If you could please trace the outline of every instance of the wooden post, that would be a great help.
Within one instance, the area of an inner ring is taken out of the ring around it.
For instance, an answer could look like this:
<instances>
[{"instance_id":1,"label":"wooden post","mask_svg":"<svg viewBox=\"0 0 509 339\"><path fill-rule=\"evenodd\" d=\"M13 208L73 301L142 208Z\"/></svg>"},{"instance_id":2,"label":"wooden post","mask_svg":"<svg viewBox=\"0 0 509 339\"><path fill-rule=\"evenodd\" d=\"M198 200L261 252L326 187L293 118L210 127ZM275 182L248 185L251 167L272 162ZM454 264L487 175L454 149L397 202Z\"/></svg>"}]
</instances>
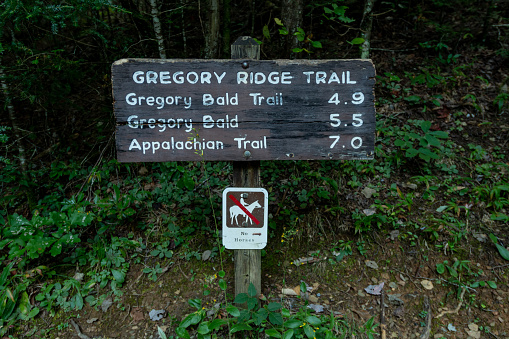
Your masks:
<instances>
[{"instance_id":1,"label":"wooden post","mask_svg":"<svg viewBox=\"0 0 509 339\"><path fill-rule=\"evenodd\" d=\"M261 250L255 250L242 249L238 250L234 250L235 276L235 295L242 293L247 293L250 282L254 285L258 294L261 294ZM245 161L243 162L233 162L233 187L260 187L260 161ZM260 46L255 40L248 36L241 36L231 45L231 59L250 59L259 60L260 56Z\"/></svg>"}]
</instances>

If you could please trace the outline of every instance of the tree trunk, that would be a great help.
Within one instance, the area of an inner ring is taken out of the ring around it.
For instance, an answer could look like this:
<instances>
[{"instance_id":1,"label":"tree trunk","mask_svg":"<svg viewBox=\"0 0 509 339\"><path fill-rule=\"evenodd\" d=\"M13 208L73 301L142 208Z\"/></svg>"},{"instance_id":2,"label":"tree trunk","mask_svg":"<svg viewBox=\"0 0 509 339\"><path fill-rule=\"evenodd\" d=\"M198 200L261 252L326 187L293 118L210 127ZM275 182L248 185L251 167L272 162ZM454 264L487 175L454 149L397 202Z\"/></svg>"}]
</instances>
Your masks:
<instances>
[{"instance_id":1,"label":"tree trunk","mask_svg":"<svg viewBox=\"0 0 509 339\"><path fill-rule=\"evenodd\" d=\"M298 47L299 42L297 38L294 34L298 28L302 26L303 0L283 0L281 5L282 5L281 19L284 25L287 29L289 33L286 37L284 45L285 47L285 52L293 49Z\"/></svg>"},{"instance_id":2,"label":"tree trunk","mask_svg":"<svg viewBox=\"0 0 509 339\"><path fill-rule=\"evenodd\" d=\"M22 138L22 134L17 122L17 118L11 99L9 88L6 79L4 71L3 66L0 58L0 81L2 90L4 94L7 110L12 127L13 132L17 142L19 158L19 162L22 176L25 182L26 183L21 185L23 186L26 194L28 203L31 209L35 206L33 195L34 195L30 188L29 183L30 182L28 172L27 165L27 161L26 154Z\"/></svg>"},{"instance_id":3,"label":"tree trunk","mask_svg":"<svg viewBox=\"0 0 509 339\"><path fill-rule=\"evenodd\" d=\"M221 0L210 0L209 3L208 23L208 27L205 38L206 45L205 54L205 59L210 59L217 58L218 52L219 42L218 44L219 37L220 25L219 2Z\"/></svg>"},{"instance_id":4,"label":"tree trunk","mask_svg":"<svg viewBox=\"0 0 509 339\"><path fill-rule=\"evenodd\" d=\"M161 59L166 59L166 53L164 44L164 40L162 32L161 25L159 18L159 10L157 0L150 0L151 12L151 14L153 22L154 31L156 39L158 45L159 55Z\"/></svg>"},{"instance_id":5,"label":"tree trunk","mask_svg":"<svg viewBox=\"0 0 509 339\"><path fill-rule=\"evenodd\" d=\"M362 38L364 38L364 41L361 46L361 59L369 59L370 55L370 44L373 18L372 14L374 5L377 0L365 0L365 6L363 15L363 19L361 23Z\"/></svg>"}]
</instances>

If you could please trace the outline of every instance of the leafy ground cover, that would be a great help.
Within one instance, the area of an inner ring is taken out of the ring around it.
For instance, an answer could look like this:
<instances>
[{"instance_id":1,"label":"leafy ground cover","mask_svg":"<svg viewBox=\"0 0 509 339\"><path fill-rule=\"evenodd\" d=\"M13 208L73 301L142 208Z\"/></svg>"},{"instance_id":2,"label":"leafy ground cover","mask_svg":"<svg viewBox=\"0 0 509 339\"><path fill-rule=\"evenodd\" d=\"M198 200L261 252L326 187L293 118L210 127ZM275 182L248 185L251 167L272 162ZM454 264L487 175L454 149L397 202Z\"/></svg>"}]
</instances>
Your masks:
<instances>
[{"instance_id":1,"label":"leafy ground cover","mask_svg":"<svg viewBox=\"0 0 509 339\"><path fill-rule=\"evenodd\" d=\"M220 246L221 191L231 183L232 164L221 162L193 163L117 164L108 146L92 163L89 157L70 156L65 148L52 149L55 160L33 168L28 179L21 175L17 163L4 157L2 173L0 260L0 334L6 338L90 338L239 337L326 338L377 337L383 330L391 338L450 338L509 337L509 230L509 168L507 149L509 137L507 49L491 46L480 48L467 34L458 37L452 23L462 22L456 17L442 24L419 16L410 27L388 16L378 22L381 34L374 34L372 57L377 68L377 137L375 161L262 162L262 185L270 192L270 238L262 258L262 291L249 290L245 295L233 296L233 254ZM323 44L338 38L333 32L323 33ZM36 198L35 206L29 206L26 186ZM331 47L319 57L337 56L339 52ZM94 133L104 139L106 127L101 124ZM6 142L10 130L1 129L0 142ZM410 43L405 29L413 31L412 37L418 41ZM458 41L456 48L448 41Z\"/></svg>"}]
</instances>

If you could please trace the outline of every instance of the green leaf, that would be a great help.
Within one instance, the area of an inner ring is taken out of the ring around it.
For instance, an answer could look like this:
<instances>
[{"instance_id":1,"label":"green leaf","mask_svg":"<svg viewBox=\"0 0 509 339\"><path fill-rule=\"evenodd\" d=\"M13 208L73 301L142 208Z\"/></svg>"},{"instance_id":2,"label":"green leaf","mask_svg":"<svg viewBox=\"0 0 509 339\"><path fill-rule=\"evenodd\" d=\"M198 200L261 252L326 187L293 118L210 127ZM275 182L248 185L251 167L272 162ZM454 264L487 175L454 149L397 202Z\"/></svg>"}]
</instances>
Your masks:
<instances>
[{"instance_id":1,"label":"green leaf","mask_svg":"<svg viewBox=\"0 0 509 339\"><path fill-rule=\"evenodd\" d=\"M421 97L417 95L414 95L406 97L405 96L404 100L414 104L417 104L421 101Z\"/></svg>"},{"instance_id":2,"label":"green leaf","mask_svg":"<svg viewBox=\"0 0 509 339\"><path fill-rule=\"evenodd\" d=\"M407 144L406 141L405 141L401 139L397 139L394 141L394 145L400 147L402 147L406 145Z\"/></svg>"},{"instance_id":3,"label":"green leaf","mask_svg":"<svg viewBox=\"0 0 509 339\"><path fill-rule=\"evenodd\" d=\"M318 317L311 315L306 317L306 321L310 324L314 326L318 326L321 325L321 321Z\"/></svg>"},{"instance_id":4,"label":"green leaf","mask_svg":"<svg viewBox=\"0 0 509 339\"><path fill-rule=\"evenodd\" d=\"M188 302L189 305L199 310L202 308L202 303L201 299L196 298L198 299L189 299Z\"/></svg>"},{"instance_id":5,"label":"green leaf","mask_svg":"<svg viewBox=\"0 0 509 339\"><path fill-rule=\"evenodd\" d=\"M9 273L13 266L15 262L13 260L8 266L4 267L4 268L1 275L0 276L0 286L5 286L6 284L7 278L9 274Z\"/></svg>"},{"instance_id":6,"label":"green leaf","mask_svg":"<svg viewBox=\"0 0 509 339\"><path fill-rule=\"evenodd\" d=\"M307 337L311 339L315 337L315 334L312 327L311 327L307 324L303 326L304 333L305 333Z\"/></svg>"},{"instance_id":7,"label":"green leaf","mask_svg":"<svg viewBox=\"0 0 509 339\"><path fill-rule=\"evenodd\" d=\"M82 296L81 293L78 292L75 296L76 300L76 308L77 310L81 310L82 309L84 305L84 301Z\"/></svg>"},{"instance_id":8,"label":"green leaf","mask_svg":"<svg viewBox=\"0 0 509 339\"><path fill-rule=\"evenodd\" d=\"M213 319L208 325L208 329L209 327L210 331L214 331L220 328L222 325L227 324L228 321L224 319Z\"/></svg>"},{"instance_id":9,"label":"green leaf","mask_svg":"<svg viewBox=\"0 0 509 339\"><path fill-rule=\"evenodd\" d=\"M239 293L235 298L233 303L242 304L246 303L248 299L248 295L245 293Z\"/></svg>"},{"instance_id":10,"label":"green leaf","mask_svg":"<svg viewBox=\"0 0 509 339\"><path fill-rule=\"evenodd\" d=\"M263 29L263 33L264 37L268 39L269 41L270 39L270 32L268 26L269 25L264 25Z\"/></svg>"},{"instance_id":11,"label":"green leaf","mask_svg":"<svg viewBox=\"0 0 509 339\"><path fill-rule=\"evenodd\" d=\"M274 325L281 325L283 324L283 320L281 314L279 313L270 313L268 318L270 322Z\"/></svg>"},{"instance_id":12,"label":"green leaf","mask_svg":"<svg viewBox=\"0 0 509 339\"><path fill-rule=\"evenodd\" d=\"M227 287L227 283L222 279L221 278L218 282L218 284L221 289L221 290L225 291Z\"/></svg>"},{"instance_id":13,"label":"green leaf","mask_svg":"<svg viewBox=\"0 0 509 339\"><path fill-rule=\"evenodd\" d=\"M177 327L175 331L177 335L179 338L190 339L190 336L188 332L185 328L181 327Z\"/></svg>"},{"instance_id":14,"label":"green leaf","mask_svg":"<svg viewBox=\"0 0 509 339\"><path fill-rule=\"evenodd\" d=\"M266 320L266 319L269 314L269 312L264 308L260 308L258 311L253 314L253 318L257 326L260 326L261 323Z\"/></svg>"},{"instance_id":15,"label":"green leaf","mask_svg":"<svg viewBox=\"0 0 509 339\"><path fill-rule=\"evenodd\" d=\"M118 283L123 283L125 279L125 273L121 271L113 269L111 270L114 280Z\"/></svg>"},{"instance_id":16,"label":"green leaf","mask_svg":"<svg viewBox=\"0 0 509 339\"><path fill-rule=\"evenodd\" d=\"M254 297L258 294L257 293L256 289L253 283L250 283L248 289L248 296L250 297Z\"/></svg>"},{"instance_id":17,"label":"green leaf","mask_svg":"<svg viewBox=\"0 0 509 339\"><path fill-rule=\"evenodd\" d=\"M8 217L9 221L9 222L11 225L11 227L17 227L26 225L30 225L30 223L27 219L22 216L15 213L11 216Z\"/></svg>"},{"instance_id":18,"label":"green leaf","mask_svg":"<svg viewBox=\"0 0 509 339\"><path fill-rule=\"evenodd\" d=\"M509 262L509 252L506 248L501 245L497 243L496 246L499 252L503 259L508 260Z\"/></svg>"},{"instance_id":19,"label":"green leaf","mask_svg":"<svg viewBox=\"0 0 509 339\"><path fill-rule=\"evenodd\" d=\"M493 281L488 281L486 282L490 288L495 289L497 288L497 286L495 282Z\"/></svg>"},{"instance_id":20,"label":"green leaf","mask_svg":"<svg viewBox=\"0 0 509 339\"><path fill-rule=\"evenodd\" d=\"M26 317L28 319L30 319L36 316L40 311L41 310L37 307L34 308L30 311Z\"/></svg>"},{"instance_id":21,"label":"green leaf","mask_svg":"<svg viewBox=\"0 0 509 339\"><path fill-rule=\"evenodd\" d=\"M290 329L297 328L303 324L303 322L299 320L295 319L291 319L287 321L286 321L283 326Z\"/></svg>"},{"instance_id":22,"label":"green leaf","mask_svg":"<svg viewBox=\"0 0 509 339\"><path fill-rule=\"evenodd\" d=\"M181 322L180 327L185 328L189 327L189 326L198 324L201 320L201 317L197 312L190 314Z\"/></svg>"},{"instance_id":23,"label":"green leaf","mask_svg":"<svg viewBox=\"0 0 509 339\"><path fill-rule=\"evenodd\" d=\"M438 148L442 146L440 140L439 140L435 137L429 134L426 134L425 137L426 140L428 141L429 145L434 146Z\"/></svg>"},{"instance_id":24,"label":"green leaf","mask_svg":"<svg viewBox=\"0 0 509 339\"><path fill-rule=\"evenodd\" d=\"M450 275L454 277L458 277L458 273L457 272L453 267L449 266L447 266L447 270L448 269Z\"/></svg>"},{"instance_id":25,"label":"green leaf","mask_svg":"<svg viewBox=\"0 0 509 339\"><path fill-rule=\"evenodd\" d=\"M249 298L247 301L248 310L254 310L258 305L258 300L255 298Z\"/></svg>"},{"instance_id":26,"label":"green leaf","mask_svg":"<svg viewBox=\"0 0 509 339\"><path fill-rule=\"evenodd\" d=\"M438 138L445 139L449 137L448 133L443 131L434 131L429 133L430 134Z\"/></svg>"},{"instance_id":27,"label":"green leaf","mask_svg":"<svg viewBox=\"0 0 509 339\"><path fill-rule=\"evenodd\" d=\"M353 45L359 45L365 42L365 39L361 38L356 38L354 39L350 42L349 43Z\"/></svg>"},{"instance_id":28,"label":"green leaf","mask_svg":"<svg viewBox=\"0 0 509 339\"><path fill-rule=\"evenodd\" d=\"M265 331L266 335L267 335L271 337L280 338L282 337L280 333L275 329L271 328L273 329L268 329Z\"/></svg>"},{"instance_id":29,"label":"green leaf","mask_svg":"<svg viewBox=\"0 0 509 339\"><path fill-rule=\"evenodd\" d=\"M293 329L290 329L285 332L284 333L282 337L282 339L290 339L294 336L294 332Z\"/></svg>"},{"instance_id":30,"label":"green leaf","mask_svg":"<svg viewBox=\"0 0 509 339\"><path fill-rule=\"evenodd\" d=\"M158 327L158 333L161 339L167 339L167 337L164 331L158 326L157 329Z\"/></svg>"},{"instance_id":31,"label":"green leaf","mask_svg":"<svg viewBox=\"0 0 509 339\"><path fill-rule=\"evenodd\" d=\"M250 331L254 329L249 325L244 323L239 323L241 324L236 324L231 328L230 333L235 333L239 331L245 331L243 330Z\"/></svg>"},{"instance_id":32,"label":"green leaf","mask_svg":"<svg viewBox=\"0 0 509 339\"><path fill-rule=\"evenodd\" d=\"M50 254L54 257L58 255L62 252L62 245L60 241L58 241L54 243L50 251Z\"/></svg>"},{"instance_id":33,"label":"green leaf","mask_svg":"<svg viewBox=\"0 0 509 339\"><path fill-rule=\"evenodd\" d=\"M320 41L311 41L311 45L315 48L322 48L322 45Z\"/></svg>"},{"instance_id":34,"label":"green leaf","mask_svg":"<svg viewBox=\"0 0 509 339\"><path fill-rule=\"evenodd\" d=\"M418 153L419 151L419 156L422 157L424 156L430 158L437 159L441 158L438 155L427 148L419 148Z\"/></svg>"},{"instance_id":35,"label":"green leaf","mask_svg":"<svg viewBox=\"0 0 509 339\"><path fill-rule=\"evenodd\" d=\"M232 305L227 305L226 307L226 311L231 315L234 317L238 317L240 316L240 312L238 308Z\"/></svg>"},{"instance_id":36,"label":"green leaf","mask_svg":"<svg viewBox=\"0 0 509 339\"><path fill-rule=\"evenodd\" d=\"M445 265L443 264L436 264L437 271L439 274L443 274L445 271Z\"/></svg>"},{"instance_id":37,"label":"green leaf","mask_svg":"<svg viewBox=\"0 0 509 339\"><path fill-rule=\"evenodd\" d=\"M432 123L429 121L422 121L420 126L424 133L427 133L431 127Z\"/></svg>"},{"instance_id":38,"label":"green leaf","mask_svg":"<svg viewBox=\"0 0 509 339\"><path fill-rule=\"evenodd\" d=\"M28 295L26 291L22 293L21 294L21 298L19 302L19 306L18 307L21 314L26 315L29 313L30 309L30 303Z\"/></svg>"},{"instance_id":39,"label":"green leaf","mask_svg":"<svg viewBox=\"0 0 509 339\"><path fill-rule=\"evenodd\" d=\"M283 24L279 18L274 18L275 21L277 25L282 26L283 26Z\"/></svg>"},{"instance_id":40,"label":"green leaf","mask_svg":"<svg viewBox=\"0 0 509 339\"><path fill-rule=\"evenodd\" d=\"M442 212L448 208L448 206L444 205L441 206L435 210L438 212Z\"/></svg>"},{"instance_id":41,"label":"green leaf","mask_svg":"<svg viewBox=\"0 0 509 339\"><path fill-rule=\"evenodd\" d=\"M225 271L222 270L218 272L218 275L220 278L224 278L225 276Z\"/></svg>"},{"instance_id":42,"label":"green leaf","mask_svg":"<svg viewBox=\"0 0 509 339\"><path fill-rule=\"evenodd\" d=\"M405 155L407 157L411 157L409 158L415 157L418 153L419 155L419 151L413 148L409 148L408 150L407 148Z\"/></svg>"},{"instance_id":43,"label":"green leaf","mask_svg":"<svg viewBox=\"0 0 509 339\"><path fill-rule=\"evenodd\" d=\"M490 238L494 244L497 244L498 240L496 236L491 233L489 235Z\"/></svg>"},{"instance_id":44,"label":"green leaf","mask_svg":"<svg viewBox=\"0 0 509 339\"><path fill-rule=\"evenodd\" d=\"M210 333L212 331L209 328L209 323L206 321L201 323L200 324L197 329L197 332L202 335Z\"/></svg>"},{"instance_id":45,"label":"green leaf","mask_svg":"<svg viewBox=\"0 0 509 339\"><path fill-rule=\"evenodd\" d=\"M270 303L269 303L267 307L268 307L268 310L273 312L278 310L281 309L282 305L280 303L276 302L272 302Z\"/></svg>"}]
</instances>

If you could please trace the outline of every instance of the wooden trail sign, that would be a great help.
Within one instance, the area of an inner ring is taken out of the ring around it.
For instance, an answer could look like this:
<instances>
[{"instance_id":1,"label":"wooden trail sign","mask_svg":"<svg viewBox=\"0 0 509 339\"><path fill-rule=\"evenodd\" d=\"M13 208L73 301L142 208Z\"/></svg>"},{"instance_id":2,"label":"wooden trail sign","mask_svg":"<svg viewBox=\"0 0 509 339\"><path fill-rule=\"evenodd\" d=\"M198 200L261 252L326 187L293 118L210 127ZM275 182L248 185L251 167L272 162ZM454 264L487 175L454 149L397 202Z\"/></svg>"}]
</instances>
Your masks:
<instances>
[{"instance_id":1,"label":"wooden trail sign","mask_svg":"<svg viewBox=\"0 0 509 339\"><path fill-rule=\"evenodd\" d=\"M114 108L117 121L117 159L122 162L152 162L218 160L227 161L285 160L372 159L374 155L375 125L374 92L375 70L371 60L282 60L270 61L248 60L190 60L122 59L112 65Z\"/></svg>"}]
</instances>

